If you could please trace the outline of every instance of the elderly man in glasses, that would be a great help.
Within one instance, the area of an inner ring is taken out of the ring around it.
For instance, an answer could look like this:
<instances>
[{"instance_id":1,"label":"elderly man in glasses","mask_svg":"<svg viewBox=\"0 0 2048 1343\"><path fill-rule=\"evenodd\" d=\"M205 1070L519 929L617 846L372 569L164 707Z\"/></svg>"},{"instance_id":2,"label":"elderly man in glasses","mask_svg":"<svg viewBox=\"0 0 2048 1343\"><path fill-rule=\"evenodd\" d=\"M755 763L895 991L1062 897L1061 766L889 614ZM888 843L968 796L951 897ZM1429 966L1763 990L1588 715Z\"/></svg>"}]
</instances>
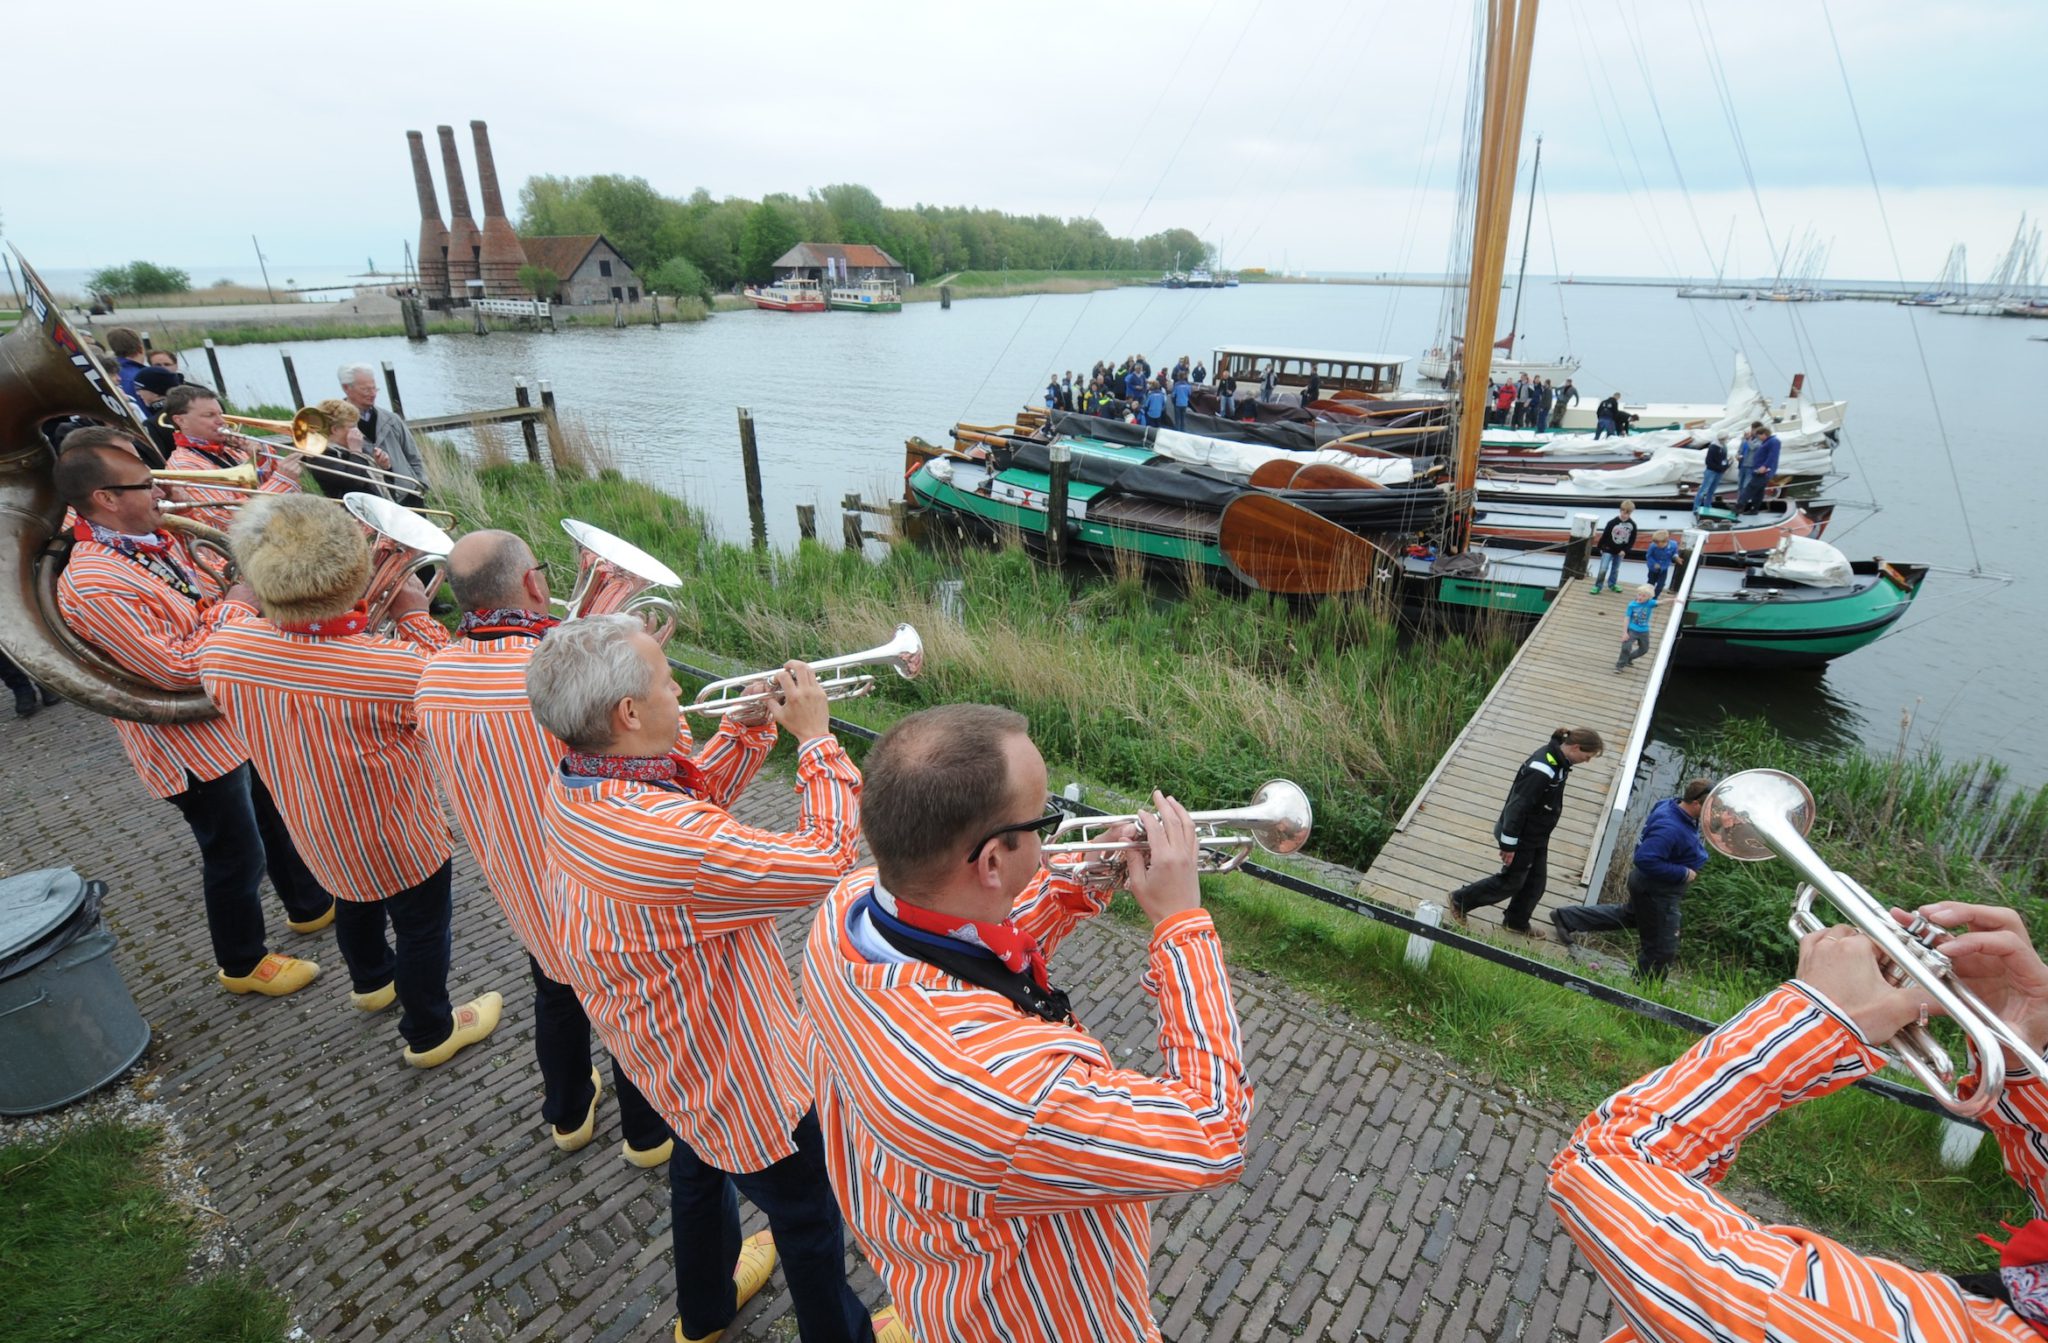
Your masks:
<instances>
[{"instance_id":1,"label":"elderly man in glasses","mask_svg":"<svg viewBox=\"0 0 2048 1343\"><path fill-rule=\"evenodd\" d=\"M780 727L795 736L799 817L786 833L752 828L731 817L698 764L677 751L681 701L661 648L635 616L601 615L563 623L535 645L526 667L526 694L536 721L567 748L548 799L545 922L554 940L554 966L574 989L613 1058L668 1124L676 1139L669 1167L679 1343L716 1338L767 1277L779 1251L804 1343L867 1343L877 1332L845 1279L843 1222L831 1188L803 1056L808 1046L775 927L778 915L815 908L857 860L860 774L831 733L826 693L809 666L793 661L775 673L764 746ZM771 1232L741 1243L737 1193L765 1212Z\"/></svg>"},{"instance_id":2,"label":"elderly man in glasses","mask_svg":"<svg viewBox=\"0 0 2048 1343\"><path fill-rule=\"evenodd\" d=\"M862 830L877 864L843 880L816 917L805 952L804 990L816 1041L813 1081L834 1184L865 1255L876 1265L914 1338L996 1343L1024 1338L1157 1341L1148 1277L1150 1204L1168 1196L1233 1183L1242 1169L1252 1098L1219 938L1198 897L1196 826L1179 802L1155 793L1144 822L1147 847L1128 853L1123 881L1154 925L1143 983L1156 999L1165 1070L1158 1076L1120 1066L1113 1051L1082 1028L1066 994L1053 984L1049 957L1071 930L1107 906L1110 893L1046 865L1042 837L1061 817L1046 813L1047 769L1020 715L991 705L949 705L906 716L868 754Z\"/></svg>"}]
</instances>

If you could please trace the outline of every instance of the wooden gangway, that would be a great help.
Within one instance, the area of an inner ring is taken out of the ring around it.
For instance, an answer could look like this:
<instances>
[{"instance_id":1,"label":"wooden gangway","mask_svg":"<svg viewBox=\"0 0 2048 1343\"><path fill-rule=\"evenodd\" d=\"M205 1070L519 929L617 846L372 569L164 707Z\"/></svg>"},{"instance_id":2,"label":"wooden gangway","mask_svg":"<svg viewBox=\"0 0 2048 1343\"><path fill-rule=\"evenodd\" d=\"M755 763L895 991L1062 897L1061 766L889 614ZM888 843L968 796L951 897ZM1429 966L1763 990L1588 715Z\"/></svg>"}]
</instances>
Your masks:
<instances>
[{"instance_id":1,"label":"wooden gangway","mask_svg":"<svg viewBox=\"0 0 2048 1343\"><path fill-rule=\"evenodd\" d=\"M1614 670L1628 598L1620 593L1593 594L1589 580L1570 578L1425 783L1361 880L1361 894L1410 911L1429 901L1445 907L1451 890L1499 870L1499 851L1492 833L1518 766L1559 727L1591 727L1600 733L1607 750L1571 771L1561 819L1550 841L1547 888L1531 927L1550 937L1550 911L1587 900L1589 885L1596 900L1640 756L1651 712L1667 669L1699 552L1693 547L1653 617L1651 653L1618 675ZM1505 904L1472 912L1473 927L1498 930Z\"/></svg>"}]
</instances>

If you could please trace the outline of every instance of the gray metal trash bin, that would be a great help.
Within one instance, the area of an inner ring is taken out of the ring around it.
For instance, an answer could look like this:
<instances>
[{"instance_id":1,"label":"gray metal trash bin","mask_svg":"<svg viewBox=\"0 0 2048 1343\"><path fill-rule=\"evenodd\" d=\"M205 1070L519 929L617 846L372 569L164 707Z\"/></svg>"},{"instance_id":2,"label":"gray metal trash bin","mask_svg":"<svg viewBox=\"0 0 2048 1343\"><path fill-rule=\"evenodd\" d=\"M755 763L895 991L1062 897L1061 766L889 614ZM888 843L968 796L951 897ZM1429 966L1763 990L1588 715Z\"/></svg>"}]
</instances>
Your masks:
<instances>
[{"instance_id":1,"label":"gray metal trash bin","mask_svg":"<svg viewBox=\"0 0 2048 1343\"><path fill-rule=\"evenodd\" d=\"M70 868L51 868L0 880L0 1115L19 1116L49 1111L89 1094L122 1074L146 1049L151 1034L110 954L116 940L99 918L105 884L83 880Z\"/></svg>"}]
</instances>

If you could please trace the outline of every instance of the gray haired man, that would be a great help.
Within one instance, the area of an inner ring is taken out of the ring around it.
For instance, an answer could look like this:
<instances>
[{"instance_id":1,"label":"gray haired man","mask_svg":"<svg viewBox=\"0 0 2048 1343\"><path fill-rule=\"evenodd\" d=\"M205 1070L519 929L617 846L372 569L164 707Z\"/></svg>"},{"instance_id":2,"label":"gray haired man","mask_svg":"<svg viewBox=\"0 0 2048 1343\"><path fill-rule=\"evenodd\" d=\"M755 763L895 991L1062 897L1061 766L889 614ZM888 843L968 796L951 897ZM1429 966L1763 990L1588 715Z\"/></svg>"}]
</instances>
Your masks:
<instances>
[{"instance_id":1,"label":"gray haired man","mask_svg":"<svg viewBox=\"0 0 2048 1343\"><path fill-rule=\"evenodd\" d=\"M376 370L368 364L343 364L337 372L344 398L358 409L360 430L366 443L388 457L391 469L424 482L426 477L422 455L403 419L393 411L379 408ZM417 505L420 497L415 493L398 502Z\"/></svg>"}]
</instances>

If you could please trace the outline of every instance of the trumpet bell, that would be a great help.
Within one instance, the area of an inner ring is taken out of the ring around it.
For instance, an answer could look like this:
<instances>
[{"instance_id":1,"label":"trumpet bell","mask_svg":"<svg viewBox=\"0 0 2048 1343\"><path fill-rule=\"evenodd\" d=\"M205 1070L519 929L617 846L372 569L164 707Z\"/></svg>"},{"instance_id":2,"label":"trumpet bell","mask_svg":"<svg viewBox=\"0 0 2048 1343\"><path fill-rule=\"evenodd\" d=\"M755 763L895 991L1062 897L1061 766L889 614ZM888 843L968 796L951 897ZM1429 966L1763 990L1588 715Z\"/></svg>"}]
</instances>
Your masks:
<instances>
[{"instance_id":1,"label":"trumpet bell","mask_svg":"<svg viewBox=\"0 0 2048 1343\"><path fill-rule=\"evenodd\" d=\"M817 674L830 702L861 697L875 690L875 675L867 673L831 675L858 667L887 665L905 680L915 679L924 670L925 654L921 637L911 624L898 624L890 641L871 650L807 663ZM707 716L720 716L761 703L774 696L775 692L749 694L743 689L752 682L769 680L779 668L714 681L703 687L685 712Z\"/></svg>"},{"instance_id":2,"label":"trumpet bell","mask_svg":"<svg viewBox=\"0 0 2048 1343\"><path fill-rule=\"evenodd\" d=\"M1313 807L1305 791L1291 780L1277 779L1264 784L1255 794L1241 823L1258 844L1268 852L1284 855L1296 852L1305 846L1312 832Z\"/></svg>"},{"instance_id":3,"label":"trumpet bell","mask_svg":"<svg viewBox=\"0 0 2048 1343\"><path fill-rule=\"evenodd\" d=\"M1702 805L1699 826L1703 841L1725 856L1740 862L1758 862L1781 856L1765 834L1782 826L1803 837L1810 832L1816 812L1812 793L1800 779L1783 771L1759 767L1726 777L1710 791Z\"/></svg>"}]
</instances>

